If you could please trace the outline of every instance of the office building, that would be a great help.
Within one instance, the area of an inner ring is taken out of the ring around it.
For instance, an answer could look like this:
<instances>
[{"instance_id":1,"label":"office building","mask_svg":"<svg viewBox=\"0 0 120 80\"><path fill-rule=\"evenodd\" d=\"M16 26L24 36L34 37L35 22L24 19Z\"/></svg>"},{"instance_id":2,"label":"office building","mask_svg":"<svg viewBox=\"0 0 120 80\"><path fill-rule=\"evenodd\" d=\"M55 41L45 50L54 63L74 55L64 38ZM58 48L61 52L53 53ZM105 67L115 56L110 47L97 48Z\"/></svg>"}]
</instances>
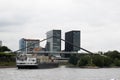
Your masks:
<instances>
[{"instance_id":1,"label":"office building","mask_svg":"<svg viewBox=\"0 0 120 80\"><path fill-rule=\"evenodd\" d=\"M80 50L79 46L80 47L80 31L70 31L65 33L65 40L68 41L68 42L65 42L65 51L73 51L73 52L75 51L76 52ZM78 46L76 47L76 46ZM69 42L69 43L68 42ZM71 43L71 44L70 44Z\"/></svg>"},{"instance_id":2,"label":"office building","mask_svg":"<svg viewBox=\"0 0 120 80\"><path fill-rule=\"evenodd\" d=\"M26 52L37 50L38 47L39 49L39 44L40 40L36 39L26 39L22 38L21 40L20 38L19 45L19 49L21 49L21 51L25 52L28 53Z\"/></svg>"},{"instance_id":3,"label":"office building","mask_svg":"<svg viewBox=\"0 0 120 80\"><path fill-rule=\"evenodd\" d=\"M0 41L0 48L2 45L2 41Z\"/></svg>"},{"instance_id":4,"label":"office building","mask_svg":"<svg viewBox=\"0 0 120 80\"><path fill-rule=\"evenodd\" d=\"M46 51L61 51L61 39L60 41L61 37L61 30L54 30L47 32L47 38L49 38L47 41L46 47Z\"/></svg>"}]
</instances>

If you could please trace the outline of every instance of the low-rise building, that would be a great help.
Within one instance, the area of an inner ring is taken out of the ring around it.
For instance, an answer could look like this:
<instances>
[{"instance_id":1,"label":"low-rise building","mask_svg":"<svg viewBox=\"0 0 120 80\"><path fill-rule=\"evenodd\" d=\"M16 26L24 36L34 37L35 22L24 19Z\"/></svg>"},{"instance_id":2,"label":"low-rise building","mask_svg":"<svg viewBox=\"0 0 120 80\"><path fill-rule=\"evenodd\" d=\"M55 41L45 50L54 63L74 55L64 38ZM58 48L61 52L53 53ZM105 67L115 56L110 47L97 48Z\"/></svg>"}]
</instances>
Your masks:
<instances>
[{"instance_id":1,"label":"low-rise building","mask_svg":"<svg viewBox=\"0 0 120 80\"><path fill-rule=\"evenodd\" d=\"M40 40L38 39L26 39L22 38L21 40L20 38L19 44L19 48L22 52L26 52L26 53L30 51L34 51L35 49L39 48L40 43L39 45Z\"/></svg>"}]
</instances>

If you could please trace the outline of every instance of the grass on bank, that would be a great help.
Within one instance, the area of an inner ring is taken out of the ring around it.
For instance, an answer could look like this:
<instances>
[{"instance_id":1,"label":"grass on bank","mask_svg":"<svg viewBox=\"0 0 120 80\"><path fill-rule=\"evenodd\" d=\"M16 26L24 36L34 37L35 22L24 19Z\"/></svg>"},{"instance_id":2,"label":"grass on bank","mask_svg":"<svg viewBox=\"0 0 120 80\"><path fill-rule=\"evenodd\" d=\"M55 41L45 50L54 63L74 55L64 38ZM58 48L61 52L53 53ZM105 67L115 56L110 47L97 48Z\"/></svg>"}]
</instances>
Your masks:
<instances>
[{"instance_id":1,"label":"grass on bank","mask_svg":"<svg viewBox=\"0 0 120 80\"><path fill-rule=\"evenodd\" d=\"M0 66L16 66L16 63L14 62L0 62Z\"/></svg>"},{"instance_id":2,"label":"grass on bank","mask_svg":"<svg viewBox=\"0 0 120 80\"><path fill-rule=\"evenodd\" d=\"M15 54L11 53L8 53L0 52L0 66L15 66L16 65L15 58Z\"/></svg>"}]
</instances>

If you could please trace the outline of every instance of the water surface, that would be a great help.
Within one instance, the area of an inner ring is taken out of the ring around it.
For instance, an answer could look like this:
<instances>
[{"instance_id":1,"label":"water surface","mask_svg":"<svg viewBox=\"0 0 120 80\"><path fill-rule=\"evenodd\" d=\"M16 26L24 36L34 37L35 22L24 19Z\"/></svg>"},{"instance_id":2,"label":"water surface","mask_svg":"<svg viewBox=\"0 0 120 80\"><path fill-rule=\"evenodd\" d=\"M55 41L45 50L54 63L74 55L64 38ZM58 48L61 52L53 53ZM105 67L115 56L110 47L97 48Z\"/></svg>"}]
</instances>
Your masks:
<instances>
[{"instance_id":1,"label":"water surface","mask_svg":"<svg viewBox=\"0 0 120 80\"><path fill-rule=\"evenodd\" d=\"M120 68L108 68L92 69L88 69L76 68L72 68L58 67L60 68L46 69L25 69L9 68L1 68L0 71L0 80L109 80L114 78L118 80L120 80Z\"/></svg>"}]
</instances>

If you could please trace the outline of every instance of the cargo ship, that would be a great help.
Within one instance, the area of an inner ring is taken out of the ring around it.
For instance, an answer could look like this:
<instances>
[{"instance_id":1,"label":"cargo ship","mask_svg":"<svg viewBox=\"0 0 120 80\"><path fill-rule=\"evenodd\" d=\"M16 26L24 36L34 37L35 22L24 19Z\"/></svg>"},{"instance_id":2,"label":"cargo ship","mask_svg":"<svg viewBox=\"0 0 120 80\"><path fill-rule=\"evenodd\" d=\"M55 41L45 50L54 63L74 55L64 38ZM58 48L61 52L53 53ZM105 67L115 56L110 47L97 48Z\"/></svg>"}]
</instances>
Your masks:
<instances>
[{"instance_id":1,"label":"cargo ship","mask_svg":"<svg viewBox=\"0 0 120 80\"><path fill-rule=\"evenodd\" d=\"M21 53L23 54L19 53L18 55L17 53L16 60L16 65L18 69L31 69L36 68L37 69L42 68L40 69L47 68L55 68L59 66L59 64L57 60L54 56L48 56L47 54L47 56L43 54L38 54L40 55L36 54L26 53L28 54Z\"/></svg>"}]
</instances>

